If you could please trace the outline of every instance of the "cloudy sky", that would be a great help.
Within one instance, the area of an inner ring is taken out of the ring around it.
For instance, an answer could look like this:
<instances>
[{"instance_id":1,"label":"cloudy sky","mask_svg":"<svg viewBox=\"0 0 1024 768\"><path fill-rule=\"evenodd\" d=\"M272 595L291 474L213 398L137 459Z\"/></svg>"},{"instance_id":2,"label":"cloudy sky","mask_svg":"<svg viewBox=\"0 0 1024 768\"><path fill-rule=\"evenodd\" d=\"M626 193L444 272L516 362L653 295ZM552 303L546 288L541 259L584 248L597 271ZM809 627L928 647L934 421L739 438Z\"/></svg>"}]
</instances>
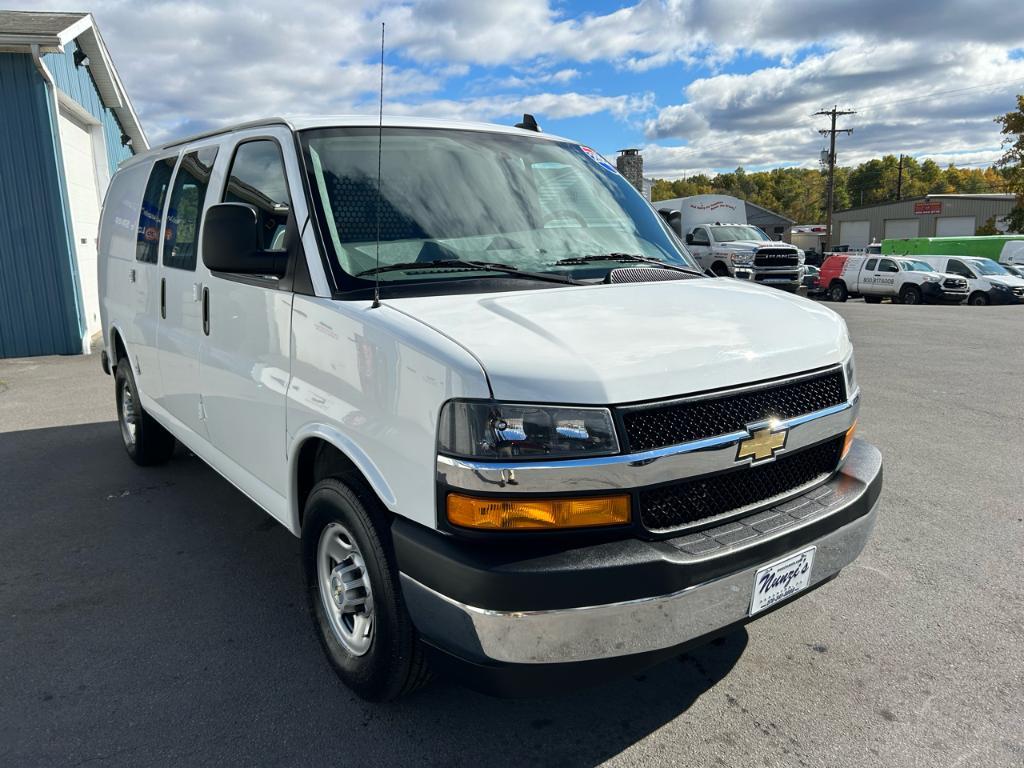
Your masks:
<instances>
[{"instance_id":1,"label":"cloudy sky","mask_svg":"<svg viewBox=\"0 0 1024 768\"><path fill-rule=\"evenodd\" d=\"M816 164L824 141L816 131L828 123L810 114L833 105L858 111L840 124L855 131L839 139L840 163L851 164L884 153L903 153L978 166L998 156L1000 138L992 116L1012 109L1015 93L1024 93L1024 1L1006 0L984 5L974 0L861 0L834 4L824 0L641 0L635 3L557 0L421 0L317 2L268 0L192 0L176 1L80 0L67 5L93 12L151 141L160 141L211 126L273 114L376 113L380 22L387 24L385 112L516 122L524 111L534 113L545 130L584 141L612 157L620 147L641 146L649 175L676 177L704 170ZM14 7L64 10L51 2L14 2Z\"/></svg>"}]
</instances>

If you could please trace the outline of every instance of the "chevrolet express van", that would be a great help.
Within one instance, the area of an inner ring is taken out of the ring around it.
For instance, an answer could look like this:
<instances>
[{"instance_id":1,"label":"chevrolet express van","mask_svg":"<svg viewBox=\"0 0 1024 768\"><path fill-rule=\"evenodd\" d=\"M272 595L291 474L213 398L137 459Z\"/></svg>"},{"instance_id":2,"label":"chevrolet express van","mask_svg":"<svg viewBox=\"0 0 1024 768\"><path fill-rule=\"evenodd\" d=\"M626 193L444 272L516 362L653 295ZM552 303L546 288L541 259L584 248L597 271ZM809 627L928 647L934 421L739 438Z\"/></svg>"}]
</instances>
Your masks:
<instances>
[{"instance_id":1,"label":"chevrolet express van","mask_svg":"<svg viewBox=\"0 0 1024 768\"><path fill-rule=\"evenodd\" d=\"M448 671L482 690L517 695L599 680L610 674L643 668L763 615L831 579L861 553L875 520L882 479L880 452L854 436L860 396L850 339L844 320L823 306L761 286L704 276L652 207L597 152L574 142L522 128L414 119L329 118L254 122L169 144L128 160L111 181L100 224L103 362L113 375L121 435L129 457L142 466L164 462L179 441L300 538L310 612L327 658L344 682L367 700L388 700L421 685L431 669Z\"/></svg>"}]
</instances>

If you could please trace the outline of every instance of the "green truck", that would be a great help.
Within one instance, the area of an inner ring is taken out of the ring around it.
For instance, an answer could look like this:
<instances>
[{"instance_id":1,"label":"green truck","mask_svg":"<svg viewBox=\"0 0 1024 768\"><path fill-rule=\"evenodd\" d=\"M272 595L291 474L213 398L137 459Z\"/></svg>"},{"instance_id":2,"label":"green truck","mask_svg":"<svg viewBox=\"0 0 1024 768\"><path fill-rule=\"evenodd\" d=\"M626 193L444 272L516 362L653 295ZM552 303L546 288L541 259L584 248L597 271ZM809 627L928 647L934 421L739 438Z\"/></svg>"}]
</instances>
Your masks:
<instances>
[{"instance_id":1,"label":"green truck","mask_svg":"<svg viewBox=\"0 0 1024 768\"><path fill-rule=\"evenodd\" d=\"M924 237L900 239L887 239L883 241L881 250L882 254L899 255L963 256L985 257L1002 264L1018 265L1024 263L1024 234L1014 235L976 236L970 237Z\"/></svg>"}]
</instances>

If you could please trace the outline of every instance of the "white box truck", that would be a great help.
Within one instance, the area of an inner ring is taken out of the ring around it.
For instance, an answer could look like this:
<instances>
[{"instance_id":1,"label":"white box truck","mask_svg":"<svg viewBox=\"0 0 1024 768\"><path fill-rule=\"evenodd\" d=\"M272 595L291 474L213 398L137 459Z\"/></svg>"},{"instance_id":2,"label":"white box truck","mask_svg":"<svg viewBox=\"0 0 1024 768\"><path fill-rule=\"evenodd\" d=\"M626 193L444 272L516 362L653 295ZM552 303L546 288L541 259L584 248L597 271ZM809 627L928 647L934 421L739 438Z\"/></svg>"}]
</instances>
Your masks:
<instances>
[{"instance_id":1,"label":"white box truck","mask_svg":"<svg viewBox=\"0 0 1024 768\"><path fill-rule=\"evenodd\" d=\"M745 279L795 292L801 286L804 270L804 253L792 244L774 241L759 228L747 223L745 202L729 195L706 194L660 201L654 205L678 235L685 240L687 248L704 269L718 275Z\"/></svg>"}]
</instances>

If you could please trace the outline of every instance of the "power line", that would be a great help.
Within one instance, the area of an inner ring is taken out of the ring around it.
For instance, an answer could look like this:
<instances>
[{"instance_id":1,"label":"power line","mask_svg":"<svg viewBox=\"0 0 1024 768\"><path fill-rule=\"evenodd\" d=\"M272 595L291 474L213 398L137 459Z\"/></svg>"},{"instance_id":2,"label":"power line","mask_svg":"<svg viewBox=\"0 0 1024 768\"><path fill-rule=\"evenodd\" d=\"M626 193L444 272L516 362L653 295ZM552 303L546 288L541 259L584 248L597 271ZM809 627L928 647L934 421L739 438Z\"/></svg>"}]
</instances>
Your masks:
<instances>
[{"instance_id":1,"label":"power line","mask_svg":"<svg viewBox=\"0 0 1024 768\"><path fill-rule=\"evenodd\" d=\"M834 105L831 110L820 110L812 116L830 116L830 129L819 129L819 134L830 136L830 147L827 159L828 166L826 225L826 241L822 248L830 249L832 245L832 221L834 202L834 175L836 156L835 145L837 133L844 133L848 135L852 133L852 129L840 129L836 127L837 117L842 116L856 114L853 110L840 110Z\"/></svg>"},{"instance_id":2,"label":"power line","mask_svg":"<svg viewBox=\"0 0 1024 768\"><path fill-rule=\"evenodd\" d=\"M857 108L858 111L863 111L905 103L927 100L936 96L1004 86L1024 84L1024 80L1011 80L985 84L955 89L935 91L914 97L910 97L896 100L875 102L864 105Z\"/></svg>"}]
</instances>

